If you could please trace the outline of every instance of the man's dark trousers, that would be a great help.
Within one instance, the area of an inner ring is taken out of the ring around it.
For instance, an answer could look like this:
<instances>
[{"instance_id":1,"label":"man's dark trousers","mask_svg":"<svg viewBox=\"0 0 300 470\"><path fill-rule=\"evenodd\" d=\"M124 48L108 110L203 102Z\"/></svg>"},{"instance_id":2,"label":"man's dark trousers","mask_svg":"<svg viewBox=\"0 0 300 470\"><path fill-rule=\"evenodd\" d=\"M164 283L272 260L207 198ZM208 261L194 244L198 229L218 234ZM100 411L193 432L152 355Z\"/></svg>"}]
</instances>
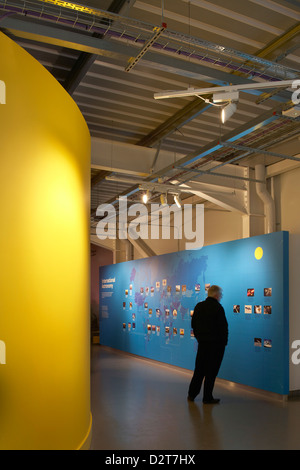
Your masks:
<instances>
[{"instance_id":1,"label":"man's dark trousers","mask_svg":"<svg viewBox=\"0 0 300 470\"><path fill-rule=\"evenodd\" d=\"M203 399L204 401L208 401L212 399L213 395L212 396L215 381L221 365L225 349L225 345L221 343L213 341L202 341L198 343L198 349L197 353L194 373L189 388L189 398L194 399L200 392L203 380L205 378L204 382Z\"/></svg>"}]
</instances>

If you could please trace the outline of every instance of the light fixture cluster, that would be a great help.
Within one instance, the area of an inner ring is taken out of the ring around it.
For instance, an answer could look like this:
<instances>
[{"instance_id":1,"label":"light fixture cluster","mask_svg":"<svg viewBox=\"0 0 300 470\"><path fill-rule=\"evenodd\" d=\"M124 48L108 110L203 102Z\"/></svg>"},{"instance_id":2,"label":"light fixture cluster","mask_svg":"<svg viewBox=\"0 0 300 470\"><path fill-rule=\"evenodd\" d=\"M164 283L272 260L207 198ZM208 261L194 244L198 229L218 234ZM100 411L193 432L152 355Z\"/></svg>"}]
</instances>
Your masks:
<instances>
[{"instance_id":1,"label":"light fixture cluster","mask_svg":"<svg viewBox=\"0 0 300 470\"><path fill-rule=\"evenodd\" d=\"M181 200L180 195L179 193L171 193L174 199L174 201L178 208L181 208L182 204ZM147 204L149 202L151 195L151 194L150 190L146 190L143 194L142 196L142 200L144 204ZM160 201L161 205L166 205L168 204L167 197L167 193L161 193L160 196ZM140 186L139 190L143 190L143 188L144 187Z\"/></svg>"},{"instance_id":2,"label":"light fixture cluster","mask_svg":"<svg viewBox=\"0 0 300 470\"><path fill-rule=\"evenodd\" d=\"M182 205L180 195L178 194L173 194L174 201L178 208L181 208ZM165 194L161 194L160 197L160 201L162 205L166 205L168 204L167 199L167 195Z\"/></svg>"},{"instance_id":3,"label":"light fixture cluster","mask_svg":"<svg viewBox=\"0 0 300 470\"><path fill-rule=\"evenodd\" d=\"M179 182L174 180L172 184L167 184L163 182L161 178L158 178L158 181L146 181L134 179L117 175L110 175L105 177L106 180L134 184L134 183L138 185L139 189L142 193L142 200L144 204L147 204L152 197L153 193L157 193L157 198L160 193L160 198L161 204L165 205L168 204L167 199L167 195L173 196L175 204L179 207L181 207L181 200L180 196L182 192L191 193L189 187L185 184L179 184Z\"/></svg>"}]
</instances>

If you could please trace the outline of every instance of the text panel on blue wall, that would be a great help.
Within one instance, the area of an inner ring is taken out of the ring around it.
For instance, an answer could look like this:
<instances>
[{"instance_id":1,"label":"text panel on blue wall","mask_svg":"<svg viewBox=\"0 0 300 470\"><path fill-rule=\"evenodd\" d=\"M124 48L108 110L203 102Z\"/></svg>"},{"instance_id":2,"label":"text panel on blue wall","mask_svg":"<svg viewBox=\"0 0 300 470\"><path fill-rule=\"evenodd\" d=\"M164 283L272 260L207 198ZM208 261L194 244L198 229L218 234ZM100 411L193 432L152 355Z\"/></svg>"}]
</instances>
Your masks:
<instances>
[{"instance_id":1,"label":"text panel on blue wall","mask_svg":"<svg viewBox=\"0 0 300 470\"><path fill-rule=\"evenodd\" d=\"M111 265L100 268L100 344L162 362L193 370L197 346L191 327L191 319L195 305L206 298L209 285L216 284L223 288L222 302L229 325L229 339L222 365L218 376L224 379L281 394L287 394L289 389L289 353L288 322L289 318L288 295L288 232L277 232L270 234L203 247L199 250L184 251Z\"/></svg>"}]
</instances>

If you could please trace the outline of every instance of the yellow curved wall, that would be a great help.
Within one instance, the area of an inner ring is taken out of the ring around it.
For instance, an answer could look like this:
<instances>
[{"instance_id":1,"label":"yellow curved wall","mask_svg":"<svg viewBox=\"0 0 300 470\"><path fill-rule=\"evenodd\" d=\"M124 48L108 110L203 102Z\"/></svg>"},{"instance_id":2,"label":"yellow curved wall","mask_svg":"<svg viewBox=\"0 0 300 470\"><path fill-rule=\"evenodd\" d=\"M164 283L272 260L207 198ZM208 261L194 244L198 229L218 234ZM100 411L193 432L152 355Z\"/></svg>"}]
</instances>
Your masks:
<instances>
[{"instance_id":1,"label":"yellow curved wall","mask_svg":"<svg viewBox=\"0 0 300 470\"><path fill-rule=\"evenodd\" d=\"M54 78L38 62L6 36L0 33L0 79L6 85L6 104L0 104L0 338L6 349L6 364L0 364L0 449L75 449L88 446L91 426L90 402L89 281L89 190L90 168L90 136L85 122L75 103Z\"/></svg>"}]
</instances>

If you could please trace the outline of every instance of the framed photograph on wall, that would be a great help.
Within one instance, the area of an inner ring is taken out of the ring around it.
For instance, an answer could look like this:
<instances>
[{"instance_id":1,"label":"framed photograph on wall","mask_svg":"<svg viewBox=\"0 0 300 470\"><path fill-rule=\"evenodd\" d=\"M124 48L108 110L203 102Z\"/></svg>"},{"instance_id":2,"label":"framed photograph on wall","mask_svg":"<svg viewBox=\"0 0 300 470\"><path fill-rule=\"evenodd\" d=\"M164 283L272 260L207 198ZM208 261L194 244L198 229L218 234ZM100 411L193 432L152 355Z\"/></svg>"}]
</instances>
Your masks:
<instances>
[{"instance_id":1,"label":"framed photograph on wall","mask_svg":"<svg viewBox=\"0 0 300 470\"><path fill-rule=\"evenodd\" d=\"M262 339L260 338L254 338L254 346L257 347L262 347Z\"/></svg>"},{"instance_id":2,"label":"framed photograph on wall","mask_svg":"<svg viewBox=\"0 0 300 470\"><path fill-rule=\"evenodd\" d=\"M245 305L244 309L244 313L247 314L252 314L252 305Z\"/></svg>"},{"instance_id":3,"label":"framed photograph on wall","mask_svg":"<svg viewBox=\"0 0 300 470\"><path fill-rule=\"evenodd\" d=\"M264 314L269 315L272 313L272 306L270 305L265 305L264 308Z\"/></svg>"},{"instance_id":4,"label":"framed photograph on wall","mask_svg":"<svg viewBox=\"0 0 300 470\"><path fill-rule=\"evenodd\" d=\"M270 297L271 295L272 297L272 289L271 287L269 288L264 288L264 296Z\"/></svg>"}]
</instances>

